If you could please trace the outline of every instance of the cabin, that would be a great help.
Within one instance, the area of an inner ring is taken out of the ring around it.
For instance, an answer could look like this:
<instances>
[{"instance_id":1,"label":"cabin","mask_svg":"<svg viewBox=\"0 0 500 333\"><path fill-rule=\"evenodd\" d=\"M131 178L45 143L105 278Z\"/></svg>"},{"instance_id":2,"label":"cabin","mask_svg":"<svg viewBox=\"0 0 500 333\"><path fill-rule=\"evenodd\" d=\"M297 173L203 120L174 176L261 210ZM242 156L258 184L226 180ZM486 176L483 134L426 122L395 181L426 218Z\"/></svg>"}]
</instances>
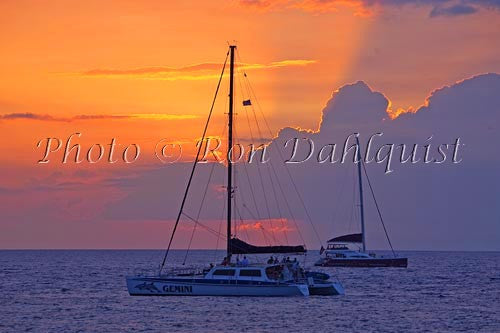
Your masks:
<instances>
[{"instance_id":1,"label":"cabin","mask_svg":"<svg viewBox=\"0 0 500 333\"><path fill-rule=\"evenodd\" d=\"M327 250L349 250L347 244L340 243L342 244L336 243L329 243L327 247Z\"/></svg>"},{"instance_id":2,"label":"cabin","mask_svg":"<svg viewBox=\"0 0 500 333\"><path fill-rule=\"evenodd\" d=\"M225 266L219 265L215 266L208 271L205 276L205 279L229 280L244 281L274 282L294 280L294 275L286 265L282 264L272 264L274 265L242 266Z\"/></svg>"}]
</instances>

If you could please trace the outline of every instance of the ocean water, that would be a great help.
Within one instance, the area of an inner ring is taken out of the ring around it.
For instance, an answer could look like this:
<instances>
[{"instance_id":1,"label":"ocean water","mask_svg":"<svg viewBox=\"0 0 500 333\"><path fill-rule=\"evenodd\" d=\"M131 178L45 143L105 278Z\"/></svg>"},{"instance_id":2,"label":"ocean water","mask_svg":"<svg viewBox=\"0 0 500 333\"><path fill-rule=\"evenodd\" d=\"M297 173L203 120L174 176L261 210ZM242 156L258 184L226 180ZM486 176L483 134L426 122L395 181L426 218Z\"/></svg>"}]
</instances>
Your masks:
<instances>
[{"instance_id":1,"label":"ocean water","mask_svg":"<svg viewBox=\"0 0 500 333\"><path fill-rule=\"evenodd\" d=\"M500 252L405 252L409 259L409 268L318 268L337 277L347 290L344 296L323 297L263 298L237 297L132 297L128 295L124 277L137 269L157 267L162 257L162 251L110 250L71 251L61 250L28 251L0 251L0 332L253 332L500 332ZM221 253L202 250L190 252L191 263L207 263L221 257ZM174 265L182 262L184 251L174 251L169 259ZM306 262L312 264L319 255L310 253Z\"/></svg>"}]
</instances>

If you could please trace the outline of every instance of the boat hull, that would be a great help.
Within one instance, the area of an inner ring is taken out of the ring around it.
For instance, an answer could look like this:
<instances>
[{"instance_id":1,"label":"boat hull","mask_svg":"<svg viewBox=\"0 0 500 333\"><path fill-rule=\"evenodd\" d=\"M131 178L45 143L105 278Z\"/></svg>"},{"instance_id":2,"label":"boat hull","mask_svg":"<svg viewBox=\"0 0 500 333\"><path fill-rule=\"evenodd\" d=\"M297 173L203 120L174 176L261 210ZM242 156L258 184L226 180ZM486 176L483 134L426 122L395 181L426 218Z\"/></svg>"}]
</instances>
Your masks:
<instances>
[{"instance_id":1,"label":"boat hull","mask_svg":"<svg viewBox=\"0 0 500 333\"><path fill-rule=\"evenodd\" d=\"M315 266L332 267L401 267L406 268L408 264L408 258L377 258L355 259L325 258L327 259L322 259L315 264Z\"/></svg>"},{"instance_id":2,"label":"boat hull","mask_svg":"<svg viewBox=\"0 0 500 333\"><path fill-rule=\"evenodd\" d=\"M327 296L344 295L345 293L344 289L340 283L330 282L321 282L319 283L313 283L308 285L309 293L312 296Z\"/></svg>"},{"instance_id":3,"label":"boat hull","mask_svg":"<svg viewBox=\"0 0 500 333\"><path fill-rule=\"evenodd\" d=\"M180 278L126 277L128 291L130 295L135 296L282 296L309 296L309 290L307 284L268 283L260 282L228 280L207 280L202 277L185 279Z\"/></svg>"},{"instance_id":4,"label":"boat hull","mask_svg":"<svg viewBox=\"0 0 500 333\"><path fill-rule=\"evenodd\" d=\"M307 282L309 290L309 295L331 296L338 295L344 295L345 293L343 286L338 282L334 282L330 280L330 275L323 272L311 271L307 271L305 274L307 278Z\"/></svg>"}]
</instances>

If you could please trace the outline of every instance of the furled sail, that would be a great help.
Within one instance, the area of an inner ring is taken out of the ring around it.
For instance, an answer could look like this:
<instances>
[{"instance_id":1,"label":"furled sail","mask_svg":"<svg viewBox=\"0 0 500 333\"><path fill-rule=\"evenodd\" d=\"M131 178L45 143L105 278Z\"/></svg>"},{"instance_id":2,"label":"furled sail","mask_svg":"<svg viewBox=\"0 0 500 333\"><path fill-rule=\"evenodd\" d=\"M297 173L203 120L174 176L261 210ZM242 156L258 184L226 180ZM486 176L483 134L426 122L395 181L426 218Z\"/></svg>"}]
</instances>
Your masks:
<instances>
[{"instance_id":1,"label":"furled sail","mask_svg":"<svg viewBox=\"0 0 500 333\"><path fill-rule=\"evenodd\" d=\"M336 242L355 243L362 243L362 233L355 233L357 234L352 234L344 235L333 238L328 241L329 243Z\"/></svg>"},{"instance_id":2,"label":"furled sail","mask_svg":"<svg viewBox=\"0 0 500 333\"><path fill-rule=\"evenodd\" d=\"M231 249L233 254L251 254L284 253L305 253L306 251L305 247L301 245L295 246L255 246L247 243L237 238L231 238Z\"/></svg>"}]
</instances>

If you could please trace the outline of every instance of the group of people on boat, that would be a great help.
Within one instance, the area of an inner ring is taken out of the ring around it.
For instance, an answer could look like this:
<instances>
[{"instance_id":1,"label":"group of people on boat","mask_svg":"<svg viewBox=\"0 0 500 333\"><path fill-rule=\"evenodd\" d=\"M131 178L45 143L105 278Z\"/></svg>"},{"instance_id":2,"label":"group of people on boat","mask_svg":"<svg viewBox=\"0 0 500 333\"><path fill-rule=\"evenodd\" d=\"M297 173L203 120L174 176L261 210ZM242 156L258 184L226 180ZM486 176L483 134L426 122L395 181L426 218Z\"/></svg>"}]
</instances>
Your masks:
<instances>
[{"instance_id":1,"label":"group of people on boat","mask_svg":"<svg viewBox=\"0 0 500 333\"><path fill-rule=\"evenodd\" d=\"M301 266L297 258L290 259L290 257L283 257L280 261L278 257L271 256L267 261L267 265L272 265L266 268L266 273L270 279L277 280L294 280L296 281L305 277L305 271ZM238 255L236 258L236 266L245 267L251 265L249 260L245 255L241 261ZM226 266L230 266L232 265L229 258L225 256L223 260L220 265ZM210 268L206 269L205 272L206 273L215 266L210 263Z\"/></svg>"},{"instance_id":2,"label":"group of people on boat","mask_svg":"<svg viewBox=\"0 0 500 333\"><path fill-rule=\"evenodd\" d=\"M267 264L276 264L280 263L279 259L276 255L276 257L271 256L267 261ZM291 257L283 257L283 260L282 258L281 263L298 263L296 258L295 257L293 261L289 258Z\"/></svg>"},{"instance_id":3,"label":"group of people on boat","mask_svg":"<svg viewBox=\"0 0 500 333\"><path fill-rule=\"evenodd\" d=\"M248 259L245 255L241 261L240 261L238 256L236 260L236 265L239 266L244 266L242 267L249 266L249 264L250 264Z\"/></svg>"},{"instance_id":4,"label":"group of people on boat","mask_svg":"<svg viewBox=\"0 0 500 333\"><path fill-rule=\"evenodd\" d=\"M242 260L239 259L239 255L236 259L236 265L239 266L245 267L250 265L250 263L247 257L245 255ZM224 257L224 258L221 263L221 265L225 266L230 265L230 260L228 257Z\"/></svg>"}]
</instances>

